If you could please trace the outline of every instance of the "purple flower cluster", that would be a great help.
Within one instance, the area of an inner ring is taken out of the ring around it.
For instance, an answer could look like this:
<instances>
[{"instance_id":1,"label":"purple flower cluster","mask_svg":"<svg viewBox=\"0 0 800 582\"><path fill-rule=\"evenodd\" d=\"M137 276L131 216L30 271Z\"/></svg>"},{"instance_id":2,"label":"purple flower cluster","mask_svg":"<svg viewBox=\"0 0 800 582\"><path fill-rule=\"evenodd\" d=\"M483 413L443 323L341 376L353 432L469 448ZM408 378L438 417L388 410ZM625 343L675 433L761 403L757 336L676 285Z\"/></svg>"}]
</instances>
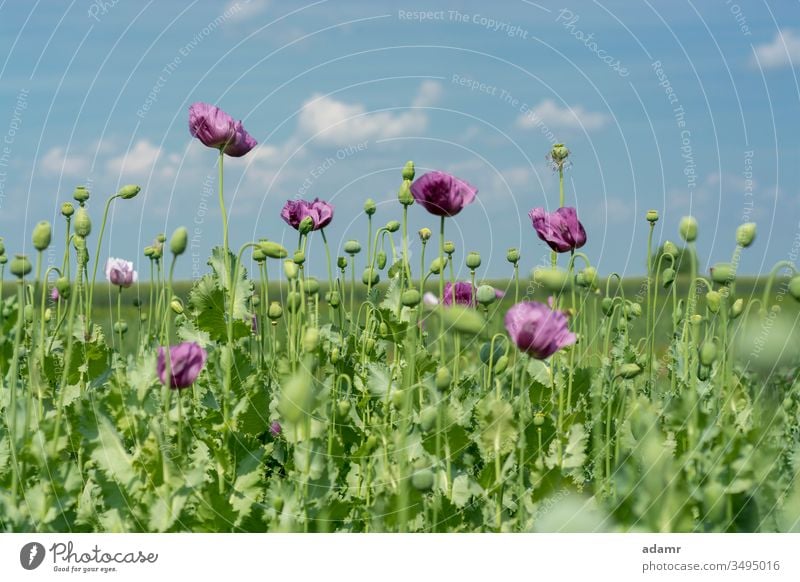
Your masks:
<instances>
[{"instance_id":1,"label":"purple flower cluster","mask_svg":"<svg viewBox=\"0 0 800 582\"><path fill-rule=\"evenodd\" d=\"M189 127L191 135L197 138L208 147L218 149L228 156L236 157L244 156L256 146L257 142L244 128L241 121L236 121L228 114L216 106L201 102L197 102L190 106L189 113Z\"/></svg>"},{"instance_id":2,"label":"purple flower cluster","mask_svg":"<svg viewBox=\"0 0 800 582\"><path fill-rule=\"evenodd\" d=\"M540 302L521 302L511 307L506 314L504 323L509 335L520 350L537 359L545 359L564 347L574 344L578 338L569 330L567 316L564 312L553 310Z\"/></svg>"},{"instance_id":3,"label":"purple flower cluster","mask_svg":"<svg viewBox=\"0 0 800 582\"><path fill-rule=\"evenodd\" d=\"M296 200L288 200L281 211L281 216L285 222L297 230L299 230L301 222L305 219L310 217L312 224L311 230L318 230L327 226L332 221L334 209L332 205L315 197L314 201Z\"/></svg>"}]
</instances>

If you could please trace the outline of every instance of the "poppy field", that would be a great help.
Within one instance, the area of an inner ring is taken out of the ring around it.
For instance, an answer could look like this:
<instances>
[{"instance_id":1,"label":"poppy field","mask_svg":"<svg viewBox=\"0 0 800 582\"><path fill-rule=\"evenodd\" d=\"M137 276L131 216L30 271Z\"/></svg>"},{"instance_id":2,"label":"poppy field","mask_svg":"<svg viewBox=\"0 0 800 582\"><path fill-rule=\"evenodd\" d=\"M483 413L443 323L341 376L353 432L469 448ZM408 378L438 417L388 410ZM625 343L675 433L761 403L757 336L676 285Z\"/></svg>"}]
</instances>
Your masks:
<instances>
[{"instance_id":1,"label":"poppy field","mask_svg":"<svg viewBox=\"0 0 800 582\"><path fill-rule=\"evenodd\" d=\"M189 110L190 136L208 147L208 167L216 167L222 239L208 259L208 270L182 297L173 274L189 244L186 227L156 238L139 259L105 257L103 239L110 208L140 194L133 184L100 202L83 186L61 207L62 223L38 222L31 235L35 256L21 256L1 242L0 251L0 527L7 532L524 532L536 531L767 532L800 530L800 353L795 329L800 280L794 264L781 260L755 291L737 289L739 259L757 239L756 224L746 222L727 235L732 258L701 274L694 246L704 227L690 215L682 219L674 242L652 240L659 213L650 211L640 218L649 225L645 279L633 295L617 273L600 273L581 249L590 236L563 190L570 149L557 143L547 157L561 184L545 208L530 209L530 246L546 244L551 251L549 265L534 265L523 248L507 251L508 282L499 289L483 281L481 255L450 243L447 229L481 193L465 179L439 170L419 175L410 161L397 176L397 202L392 211L366 199L359 221L363 239L343 242L343 256L333 256L325 228L336 219L334 206L322 199L286 201L279 216L298 233L294 249L266 238L231 247L224 186L225 157L245 157L257 144L241 123L214 105L195 103ZM110 286L112 323L103 327L95 293L100 284ZM309 273L305 257L312 245L325 251L327 270ZM409 212L428 215L431 227L409 233ZM43 271L42 254L54 245L63 259ZM147 282L132 311L127 289ZM411 261L408 245L412 238L422 248ZM468 281L453 277L462 264L470 274Z\"/></svg>"}]
</instances>

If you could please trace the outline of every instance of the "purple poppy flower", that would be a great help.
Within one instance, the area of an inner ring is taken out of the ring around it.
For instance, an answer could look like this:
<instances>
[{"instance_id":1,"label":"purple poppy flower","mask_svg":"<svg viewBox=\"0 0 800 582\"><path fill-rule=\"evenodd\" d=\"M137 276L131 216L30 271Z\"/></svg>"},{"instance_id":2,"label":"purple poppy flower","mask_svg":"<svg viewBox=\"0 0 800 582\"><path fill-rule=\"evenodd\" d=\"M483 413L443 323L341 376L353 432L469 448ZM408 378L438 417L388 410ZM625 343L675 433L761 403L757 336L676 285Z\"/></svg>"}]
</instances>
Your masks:
<instances>
[{"instance_id":1,"label":"purple poppy flower","mask_svg":"<svg viewBox=\"0 0 800 582\"><path fill-rule=\"evenodd\" d=\"M288 200L281 211L281 216L286 223L296 229L300 229L300 223L309 216L312 221L312 230L318 230L327 226L331 221L333 217L334 207L327 202L316 198L312 201L298 200Z\"/></svg>"},{"instance_id":2,"label":"purple poppy flower","mask_svg":"<svg viewBox=\"0 0 800 582\"><path fill-rule=\"evenodd\" d=\"M463 305L471 307L475 307L475 296L476 290L470 281L455 282L455 303L459 305ZM444 288L442 304L445 306L449 306L453 304L453 286L450 282L446 282ZM495 288L495 296L499 299L505 296L505 292Z\"/></svg>"},{"instance_id":3,"label":"purple poppy flower","mask_svg":"<svg viewBox=\"0 0 800 582\"><path fill-rule=\"evenodd\" d=\"M208 147L219 149L227 155L234 157L244 156L256 146L257 142L244 128L241 121L236 121L227 113L215 106L206 103L198 102L191 105L189 111L189 126L191 135L197 138Z\"/></svg>"},{"instance_id":4,"label":"purple poppy flower","mask_svg":"<svg viewBox=\"0 0 800 582\"><path fill-rule=\"evenodd\" d=\"M556 311L539 302L521 302L512 306L506 314L504 321L506 329L514 342L520 350L537 359L545 359L564 347L574 344L577 340L576 335L569 331L566 313Z\"/></svg>"},{"instance_id":5,"label":"purple poppy flower","mask_svg":"<svg viewBox=\"0 0 800 582\"><path fill-rule=\"evenodd\" d=\"M51 290L50 295L50 299L55 302L57 302L60 298L60 294L57 288L53 287Z\"/></svg>"},{"instance_id":6,"label":"purple poppy flower","mask_svg":"<svg viewBox=\"0 0 800 582\"><path fill-rule=\"evenodd\" d=\"M270 433L273 437L277 438L282 432L282 428L281 424L277 421L272 421L270 425Z\"/></svg>"},{"instance_id":7,"label":"purple poppy flower","mask_svg":"<svg viewBox=\"0 0 800 582\"><path fill-rule=\"evenodd\" d=\"M126 288L130 287L138 278L138 273L134 270L132 262L116 258L109 258L106 263L105 272L107 280L113 285Z\"/></svg>"},{"instance_id":8,"label":"purple poppy flower","mask_svg":"<svg viewBox=\"0 0 800 582\"><path fill-rule=\"evenodd\" d=\"M197 378L204 366L207 356L206 352L199 344L192 342L186 342L170 347L170 372L171 378L170 387L174 389L181 389L191 386ZM166 360L164 347L159 347L157 366L158 377L162 383L166 384Z\"/></svg>"},{"instance_id":9,"label":"purple poppy flower","mask_svg":"<svg viewBox=\"0 0 800 582\"><path fill-rule=\"evenodd\" d=\"M553 251L561 253L575 250L583 246L586 241L586 232L577 217L576 209L572 207L561 207L552 213L548 213L542 208L534 208L529 213L533 226L541 240L545 241Z\"/></svg>"},{"instance_id":10,"label":"purple poppy flower","mask_svg":"<svg viewBox=\"0 0 800 582\"><path fill-rule=\"evenodd\" d=\"M473 202L477 193L477 189L468 183L445 172L439 171L433 171L425 174L413 182L411 186L412 197L431 214L439 216L451 217L456 215L467 205Z\"/></svg>"}]
</instances>

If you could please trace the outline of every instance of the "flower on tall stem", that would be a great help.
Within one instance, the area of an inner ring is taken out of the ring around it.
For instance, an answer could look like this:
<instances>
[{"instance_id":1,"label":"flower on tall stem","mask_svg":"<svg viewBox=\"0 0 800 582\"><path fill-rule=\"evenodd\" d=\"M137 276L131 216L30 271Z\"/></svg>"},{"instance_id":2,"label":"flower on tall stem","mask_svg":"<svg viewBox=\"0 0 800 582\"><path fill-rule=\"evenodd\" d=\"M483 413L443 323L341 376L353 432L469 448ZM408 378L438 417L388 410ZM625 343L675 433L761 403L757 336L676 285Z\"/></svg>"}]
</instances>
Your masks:
<instances>
[{"instance_id":1,"label":"flower on tall stem","mask_svg":"<svg viewBox=\"0 0 800 582\"><path fill-rule=\"evenodd\" d=\"M313 201L297 200L288 200L281 211L281 216L285 222L297 230L305 229L305 225L310 225L309 230L314 231L319 230L329 225L333 218L334 208L331 204L316 197Z\"/></svg>"},{"instance_id":2,"label":"flower on tall stem","mask_svg":"<svg viewBox=\"0 0 800 582\"><path fill-rule=\"evenodd\" d=\"M447 306L453 305L455 299L455 304L471 307L475 307L475 289L470 281L458 281L454 285L449 282L445 283L443 296L441 301L442 305ZM497 299L504 297L505 293L499 289L495 289L495 296Z\"/></svg>"},{"instance_id":3,"label":"flower on tall stem","mask_svg":"<svg viewBox=\"0 0 800 582\"><path fill-rule=\"evenodd\" d=\"M537 359L545 359L565 347L574 344L578 338L569 330L567 316L564 312L552 309L546 305L538 302L521 302L512 306L506 314L504 322L509 335L520 350Z\"/></svg>"},{"instance_id":4,"label":"flower on tall stem","mask_svg":"<svg viewBox=\"0 0 800 582\"><path fill-rule=\"evenodd\" d=\"M173 389L180 389L192 386L202 370L207 358L207 353L199 344L192 342L185 342L169 348L170 356L170 378L169 387ZM158 351L157 368L158 377L162 384L167 384L166 373L166 351L162 345Z\"/></svg>"},{"instance_id":5,"label":"flower on tall stem","mask_svg":"<svg viewBox=\"0 0 800 582\"><path fill-rule=\"evenodd\" d=\"M251 151L258 143L244 128L241 121L236 121L228 114L216 106L201 102L196 102L189 107L189 125L190 133L208 147L218 149L223 153L232 157L242 157Z\"/></svg>"},{"instance_id":6,"label":"flower on tall stem","mask_svg":"<svg viewBox=\"0 0 800 582\"><path fill-rule=\"evenodd\" d=\"M586 242L586 233L583 226L578 219L576 209L572 207L562 207L551 213L546 212L544 208L534 208L529 213L532 224L540 239L547 243L553 251L560 253L572 251L582 247Z\"/></svg>"},{"instance_id":7,"label":"flower on tall stem","mask_svg":"<svg viewBox=\"0 0 800 582\"><path fill-rule=\"evenodd\" d=\"M134 270L132 262L117 258L109 258L106 263L105 272L107 280L113 285L122 288L128 288L138 280L138 273Z\"/></svg>"},{"instance_id":8,"label":"flower on tall stem","mask_svg":"<svg viewBox=\"0 0 800 582\"><path fill-rule=\"evenodd\" d=\"M450 217L457 215L463 208L474 201L478 190L467 182L445 172L441 171L432 171L425 174L413 182L410 189L414 199L430 213L437 216Z\"/></svg>"}]
</instances>

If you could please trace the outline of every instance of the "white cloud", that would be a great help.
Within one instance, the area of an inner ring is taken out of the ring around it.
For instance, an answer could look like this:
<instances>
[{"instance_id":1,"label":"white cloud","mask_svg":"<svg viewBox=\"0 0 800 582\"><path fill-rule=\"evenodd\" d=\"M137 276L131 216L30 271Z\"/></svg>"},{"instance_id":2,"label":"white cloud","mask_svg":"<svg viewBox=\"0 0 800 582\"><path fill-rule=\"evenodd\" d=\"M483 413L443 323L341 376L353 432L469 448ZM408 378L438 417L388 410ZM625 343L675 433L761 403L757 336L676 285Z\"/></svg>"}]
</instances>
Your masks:
<instances>
[{"instance_id":1,"label":"white cloud","mask_svg":"<svg viewBox=\"0 0 800 582\"><path fill-rule=\"evenodd\" d=\"M154 167L161 153L161 148L156 146L146 139L140 139L128 152L108 160L106 167L109 173L120 175L124 174L127 175L145 176L150 174Z\"/></svg>"},{"instance_id":2,"label":"white cloud","mask_svg":"<svg viewBox=\"0 0 800 582\"><path fill-rule=\"evenodd\" d=\"M583 106L566 107L562 108L552 99L545 99L525 113L521 114L517 119L517 126L524 129L532 129L571 130L583 129L587 131L602 129L610 120L609 116L603 113L587 111Z\"/></svg>"},{"instance_id":3,"label":"white cloud","mask_svg":"<svg viewBox=\"0 0 800 582\"><path fill-rule=\"evenodd\" d=\"M755 57L753 60L753 64L759 63L763 68L779 68L791 66L796 63L800 63L800 36L790 30L779 30L771 42L761 44L754 47Z\"/></svg>"},{"instance_id":4,"label":"white cloud","mask_svg":"<svg viewBox=\"0 0 800 582\"><path fill-rule=\"evenodd\" d=\"M89 162L88 158L78 155L67 155L65 148L61 147L53 147L45 153L41 160L40 164L43 171L49 174L63 176L82 177L87 175L89 168Z\"/></svg>"},{"instance_id":5,"label":"white cloud","mask_svg":"<svg viewBox=\"0 0 800 582\"><path fill-rule=\"evenodd\" d=\"M347 103L328 96L316 94L305 102L299 117L298 130L303 134L315 137L319 142L337 146L342 146L371 139L386 138L421 133L427 128L428 117L423 111L410 110L397 113L389 111L370 112L362 103ZM430 105L436 101L441 93L441 85L434 81L425 81L411 104L418 107Z\"/></svg>"},{"instance_id":6,"label":"white cloud","mask_svg":"<svg viewBox=\"0 0 800 582\"><path fill-rule=\"evenodd\" d=\"M227 15L227 20L232 22L243 21L252 17L266 10L270 4L269 0L231 0L226 6L222 14Z\"/></svg>"}]
</instances>

